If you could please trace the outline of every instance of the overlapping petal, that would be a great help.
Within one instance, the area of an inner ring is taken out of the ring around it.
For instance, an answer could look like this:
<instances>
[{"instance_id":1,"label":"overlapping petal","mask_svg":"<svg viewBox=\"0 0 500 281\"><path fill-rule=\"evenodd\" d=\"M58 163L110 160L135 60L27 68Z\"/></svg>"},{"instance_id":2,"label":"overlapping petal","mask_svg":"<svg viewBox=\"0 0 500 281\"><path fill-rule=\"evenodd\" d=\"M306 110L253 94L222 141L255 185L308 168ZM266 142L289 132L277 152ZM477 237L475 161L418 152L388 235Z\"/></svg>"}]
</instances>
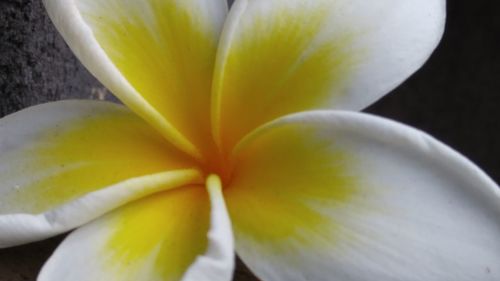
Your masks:
<instances>
[{"instance_id":1,"label":"overlapping petal","mask_svg":"<svg viewBox=\"0 0 500 281\"><path fill-rule=\"evenodd\" d=\"M338 112L312 112L293 115L269 124L255 132L237 146L232 183L225 192L236 238L236 249L241 258L258 277L267 281L337 280L354 281L379 280L424 280L431 281L454 280L496 280L500 278L500 190L482 171L456 152L423 133L394 122L360 113Z\"/></svg>"},{"instance_id":2,"label":"overlapping petal","mask_svg":"<svg viewBox=\"0 0 500 281\"><path fill-rule=\"evenodd\" d=\"M228 217L220 189L216 186L208 187L209 195L202 186L191 186L156 194L125 206L75 231L63 242L42 270L39 280L72 280L76 281L93 280L125 281L129 280L188 281L231 281L234 262L234 250L232 246L232 234Z\"/></svg>"},{"instance_id":3,"label":"overlapping petal","mask_svg":"<svg viewBox=\"0 0 500 281\"><path fill-rule=\"evenodd\" d=\"M90 101L63 101L32 107L6 117L0 120L0 205L0 248L45 238L80 225L113 208L126 202L151 193L200 181L200 174L192 160L172 146L146 123L123 106L109 103Z\"/></svg>"},{"instance_id":4,"label":"overlapping petal","mask_svg":"<svg viewBox=\"0 0 500 281\"><path fill-rule=\"evenodd\" d=\"M128 0L124 1L110 0L44 0L46 8L54 23L71 48L84 65L107 87L128 106L160 130L173 144L197 157L210 146L210 91L216 51L219 34L227 12L227 4L225 0L152 0L142 1Z\"/></svg>"},{"instance_id":5,"label":"overlapping petal","mask_svg":"<svg viewBox=\"0 0 500 281\"><path fill-rule=\"evenodd\" d=\"M216 65L213 98L213 117L216 136L225 148L229 148L247 133L266 122L289 113L320 108L359 110L386 94L421 66L428 57L439 41L443 30L445 14L445 0L386 0L378 1L346 0L337 1L329 0L237 0L232 7L223 31Z\"/></svg>"}]
</instances>

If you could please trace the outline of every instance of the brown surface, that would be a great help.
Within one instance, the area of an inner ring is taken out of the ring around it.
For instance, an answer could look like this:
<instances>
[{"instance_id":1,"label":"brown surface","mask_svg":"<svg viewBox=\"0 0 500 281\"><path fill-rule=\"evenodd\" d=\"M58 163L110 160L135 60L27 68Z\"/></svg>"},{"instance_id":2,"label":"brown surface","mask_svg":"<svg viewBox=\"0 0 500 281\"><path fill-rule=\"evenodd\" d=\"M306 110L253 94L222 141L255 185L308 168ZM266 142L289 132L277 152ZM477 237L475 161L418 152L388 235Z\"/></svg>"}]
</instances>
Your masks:
<instances>
[{"instance_id":1,"label":"brown surface","mask_svg":"<svg viewBox=\"0 0 500 281\"><path fill-rule=\"evenodd\" d=\"M500 119L500 47L496 39L500 33L499 2L494 0L473 1L461 0L449 0L449 15L447 31L442 44L425 67L391 94L368 109L367 111L398 120L427 131L463 153L481 166L498 182L500 178L500 132L498 123ZM0 116L13 112L33 104L66 98L100 98L107 92L76 60L57 34L44 13L39 0L0 0ZM0 250L0 281L35 280L36 275L43 263L62 239L58 238L14 248ZM257 281L240 263L236 273L236 281Z\"/></svg>"}]
</instances>

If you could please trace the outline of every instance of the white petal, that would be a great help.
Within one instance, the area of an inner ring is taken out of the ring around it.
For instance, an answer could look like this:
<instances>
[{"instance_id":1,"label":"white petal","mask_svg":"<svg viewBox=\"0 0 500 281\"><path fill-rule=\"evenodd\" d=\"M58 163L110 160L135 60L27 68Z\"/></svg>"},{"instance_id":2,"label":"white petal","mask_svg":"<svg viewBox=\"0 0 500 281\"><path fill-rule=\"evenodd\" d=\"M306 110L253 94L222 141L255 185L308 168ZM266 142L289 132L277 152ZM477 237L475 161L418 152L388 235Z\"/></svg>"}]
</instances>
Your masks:
<instances>
[{"instance_id":1,"label":"white petal","mask_svg":"<svg viewBox=\"0 0 500 281\"><path fill-rule=\"evenodd\" d=\"M198 257L194 264L188 270L181 281L211 281L215 280L222 281L228 281L232 278L234 267L234 241L231 225L222 193L220 179L212 174L207 181L207 186L212 206L211 220L212 222L210 232L208 233L209 245L205 255Z\"/></svg>"},{"instance_id":2,"label":"white petal","mask_svg":"<svg viewBox=\"0 0 500 281\"><path fill-rule=\"evenodd\" d=\"M20 213L0 215L0 248L8 247L45 239L65 232L87 223L112 210L120 206L151 194L195 182L200 179L200 174L195 170L178 170L140 177L131 179L85 195L79 198L39 214L34 214Z\"/></svg>"},{"instance_id":3,"label":"white petal","mask_svg":"<svg viewBox=\"0 0 500 281\"><path fill-rule=\"evenodd\" d=\"M90 101L63 101L32 107L8 116L0 120L0 210L0 248L42 239L63 232L87 222L99 215L126 202L157 191L193 183L201 181L198 171L192 170L196 165L193 161L170 145L146 123L124 107L110 103Z\"/></svg>"},{"instance_id":4,"label":"white petal","mask_svg":"<svg viewBox=\"0 0 500 281\"><path fill-rule=\"evenodd\" d=\"M329 109L360 110L386 94L407 78L425 62L438 43L443 32L445 16L445 0L380 0L376 1L352 0L237 0L232 7L223 31L217 59L214 83L213 116L216 135L225 146L232 145L253 129L282 115L313 109Z\"/></svg>"},{"instance_id":5,"label":"white petal","mask_svg":"<svg viewBox=\"0 0 500 281\"><path fill-rule=\"evenodd\" d=\"M271 281L338 280L349 281L393 280L397 281L500 280L500 191L497 185L477 167L458 153L422 132L394 122L364 114L344 112L309 112L286 117L260 128L237 147L232 183L225 193L236 239L237 252L250 269L262 280Z\"/></svg>"},{"instance_id":6,"label":"white petal","mask_svg":"<svg viewBox=\"0 0 500 281\"><path fill-rule=\"evenodd\" d=\"M231 227L220 190L216 187L208 187L209 197L202 186L190 186L154 195L123 207L112 213L75 231L63 242L44 267L38 279L39 281L66 280L82 281L87 280L131 281L136 280L202 281L207 280L230 281L234 264L234 253ZM210 212L209 199L212 206Z\"/></svg>"},{"instance_id":7,"label":"white petal","mask_svg":"<svg viewBox=\"0 0 500 281\"><path fill-rule=\"evenodd\" d=\"M218 40L227 11L227 4L225 0L172 0L167 1L149 0L140 1L132 0L121 1L113 0L43 0L44 4L49 15L56 27L80 61L115 95L130 108L150 123L176 146L196 157L201 157L199 149L205 145L202 141L209 133L209 105L212 74Z\"/></svg>"}]
</instances>

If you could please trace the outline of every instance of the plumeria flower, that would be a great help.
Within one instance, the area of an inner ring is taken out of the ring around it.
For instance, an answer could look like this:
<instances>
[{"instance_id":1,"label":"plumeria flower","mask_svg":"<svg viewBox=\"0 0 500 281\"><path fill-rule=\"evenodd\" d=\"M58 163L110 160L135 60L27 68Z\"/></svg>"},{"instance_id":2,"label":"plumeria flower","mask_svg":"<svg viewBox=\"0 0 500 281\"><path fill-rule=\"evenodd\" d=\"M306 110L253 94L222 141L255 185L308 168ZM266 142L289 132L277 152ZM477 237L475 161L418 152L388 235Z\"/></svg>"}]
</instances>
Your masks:
<instances>
[{"instance_id":1,"label":"plumeria flower","mask_svg":"<svg viewBox=\"0 0 500 281\"><path fill-rule=\"evenodd\" d=\"M229 11L226 0L44 0L46 9L62 36L83 64L127 106L93 101L62 101L31 107L0 120L0 247L7 247L39 240L74 229L44 266L37 280L106 281L138 280L229 281L233 275L235 250L256 276L265 281L482 280L500 280L500 193L496 184L477 167L455 151L422 132L385 119L358 112L398 85L424 63L441 38L445 17L445 0L237 0Z\"/></svg>"}]
</instances>

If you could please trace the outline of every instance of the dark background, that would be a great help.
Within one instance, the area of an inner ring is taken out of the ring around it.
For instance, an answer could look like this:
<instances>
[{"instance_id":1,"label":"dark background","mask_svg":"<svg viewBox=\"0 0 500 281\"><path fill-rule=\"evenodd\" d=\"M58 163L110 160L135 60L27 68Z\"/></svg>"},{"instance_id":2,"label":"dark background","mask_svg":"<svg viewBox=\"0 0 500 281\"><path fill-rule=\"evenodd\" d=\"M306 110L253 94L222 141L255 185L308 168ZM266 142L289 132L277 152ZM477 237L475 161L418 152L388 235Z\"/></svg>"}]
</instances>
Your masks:
<instances>
[{"instance_id":1,"label":"dark background","mask_svg":"<svg viewBox=\"0 0 500 281\"><path fill-rule=\"evenodd\" d=\"M448 0L448 16L446 32L441 44L425 66L397 89L369 108L368 112L394 119L426 131L465 155L485 170L495 181L500 182L500 135L499 129L500 109L500 2L496 0ZM34 104L62 99L75 98L109 99L109 93L78 63L55 30L46 15L39 0L0 0L0 117ZM62 238L57 237L47 241L24 246L0 250L0 281L35 280L37 272ZM240 281L256 280L240 265L235 280Z\"/></svg>"}]
</instances>

